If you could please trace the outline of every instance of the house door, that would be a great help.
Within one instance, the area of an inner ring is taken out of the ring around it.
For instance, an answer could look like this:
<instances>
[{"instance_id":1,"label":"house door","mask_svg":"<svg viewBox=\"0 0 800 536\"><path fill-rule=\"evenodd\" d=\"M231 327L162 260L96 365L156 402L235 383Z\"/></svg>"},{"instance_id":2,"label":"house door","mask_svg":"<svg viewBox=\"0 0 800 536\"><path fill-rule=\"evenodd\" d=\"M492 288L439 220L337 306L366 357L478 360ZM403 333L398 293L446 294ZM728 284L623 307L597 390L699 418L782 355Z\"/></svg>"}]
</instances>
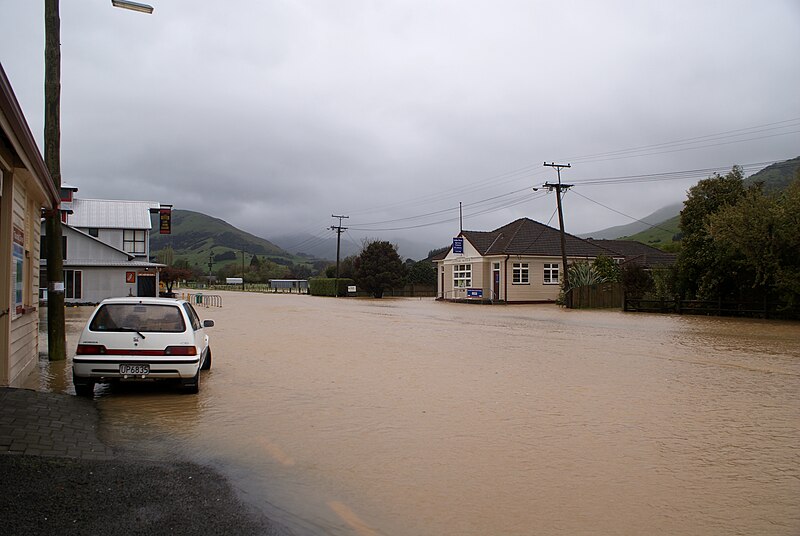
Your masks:
<instances>
[{"instance_id":1,"label":"house door","mask_svg":"<svg viewBox=\"0 0 800 536\"><path fill-rule=\"evenodd\" d=\"M491 298L494 300L500 300L500 263L494 263L493 268L493 284L492 291L493 289L493 294Z\"/></svg>"},{"instance_id":2,"label":"house door","mask_svg":"<svg viewBox=\"0 0 800 536\"><path fill-rule=\"evenodd\" d=\"M444 299L445 295L445 277L444 270L441 275L440 296L440 298Z\"/></svg>"},{"instance_id":3,"label":"house door","mask_svg":"<svg viewBox=\"0 0 800 536\"><path fill-rule=\"evenodd\" d=\"M137 296L142 297L156 297L157 295L156 291L155 274L143 273L139 273L137 279Z\"/></svg>"}]
</instances>

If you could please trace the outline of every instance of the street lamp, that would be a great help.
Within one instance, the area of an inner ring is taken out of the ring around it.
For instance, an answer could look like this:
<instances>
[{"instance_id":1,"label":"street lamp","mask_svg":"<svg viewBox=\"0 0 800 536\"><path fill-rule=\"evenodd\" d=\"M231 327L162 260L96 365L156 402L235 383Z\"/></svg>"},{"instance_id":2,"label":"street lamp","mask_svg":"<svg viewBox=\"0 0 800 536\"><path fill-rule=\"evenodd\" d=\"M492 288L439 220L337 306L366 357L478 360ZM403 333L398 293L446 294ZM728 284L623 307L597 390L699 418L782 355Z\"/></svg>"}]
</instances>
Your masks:
<instances>
[{"instance_id":1,"label":"street lamp","mask_svg":"<svg viewBox=\"0 0 800 536\"><path fill-rule=\"evenodd\" d=\"M45 74L44 159L56 190L61 191L60 127L60 100L61 76L60 31L59 0L45 0ZM63 251L60 206L51 210L46 211L45 218L47 253L48 302L47 309L48 341L48 356L50 361L66 360L65 293L63 266ZM147 5L123 0L112 0L112 6L134 10L152 14L153 8Z\"/></svg>"},{"instance_id":2,"label":"street lamp","mask_svg":"<svg viewBox=\"0 0 800 536\"><path fill-rule=\"evenodd\" d=\"M154 8L151 5L131 1L121 0L112 0L112 6L115 7L131 10L149 14L153 12Z\"/></svg>"}]
</instances>

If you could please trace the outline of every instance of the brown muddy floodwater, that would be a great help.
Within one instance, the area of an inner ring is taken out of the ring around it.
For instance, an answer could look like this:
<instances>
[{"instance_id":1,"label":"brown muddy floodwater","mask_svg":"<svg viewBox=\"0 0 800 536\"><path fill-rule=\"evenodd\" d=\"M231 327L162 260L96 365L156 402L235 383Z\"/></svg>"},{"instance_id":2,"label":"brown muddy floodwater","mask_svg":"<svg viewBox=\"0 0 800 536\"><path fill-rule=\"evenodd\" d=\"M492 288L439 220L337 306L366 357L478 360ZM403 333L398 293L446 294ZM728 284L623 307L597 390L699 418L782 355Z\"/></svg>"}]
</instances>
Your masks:
<instances>
[{"instance_id":1,"label":"brown muddy floodwater","mask_svg":"<svg viewBox=\"0 0 800 536\"><path fill-rule=\"evenodd\" d=\"M472 306L411 299L358 300L225 292L223 308L199 309L202 318L212 318L213 369L205 375L199 396L181 395L167 389L96 389L105 439L116 445L147 448L166 458L179 455L214 466L229 477L244 498L299 535L503 535L658 534L669 535L800 535L800 324L751 320L630 314L613 311L567 311L554 306ZM71 390L67 369L42 365L40 389ZM69 309L70 327L78 329L90 310Z\"/></svg>"}]
</instances>

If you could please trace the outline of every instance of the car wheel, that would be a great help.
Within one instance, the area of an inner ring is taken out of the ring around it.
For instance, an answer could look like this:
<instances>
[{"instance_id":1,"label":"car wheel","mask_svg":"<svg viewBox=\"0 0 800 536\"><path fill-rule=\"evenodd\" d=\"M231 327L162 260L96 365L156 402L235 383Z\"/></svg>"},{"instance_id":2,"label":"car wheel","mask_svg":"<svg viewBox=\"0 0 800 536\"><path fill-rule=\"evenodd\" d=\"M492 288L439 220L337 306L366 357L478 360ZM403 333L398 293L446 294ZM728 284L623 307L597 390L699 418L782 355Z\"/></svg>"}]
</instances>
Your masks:
<instances>
[{"instance_id":1,"label":"car wheel","mask_svg":"<svg viewBox=\"0 0 800 536\"><path fill-rule=\"evenodd\" d=\"M73 376L73 384L75 388L76 395L82 397L93 397L94 391L95 382L87 380L78 380Z\"/></svg>"},{"instance_id":2,"label":"car wheel","mask_svg":"<svg viewBox=\"0 0 800 536\"><path fill-rule=\"evenodd\" d=\"M195 394L199 393L200 387L200 367L195 375L191 380L186 380L183 386L185 393L190 394Z\"/></svg>"},{"instance_id":3,"label":"car wheel","mask_svg":"<svg viewBox=\"0 0 800 536\"><path fill-rule=\"evenodd\" d=\"M208 350L207 348L207 353L206 358L202 366L202 370L207 370L211 369L212 363L212 354L209 346Z\"/></svg>"}]
</instances>

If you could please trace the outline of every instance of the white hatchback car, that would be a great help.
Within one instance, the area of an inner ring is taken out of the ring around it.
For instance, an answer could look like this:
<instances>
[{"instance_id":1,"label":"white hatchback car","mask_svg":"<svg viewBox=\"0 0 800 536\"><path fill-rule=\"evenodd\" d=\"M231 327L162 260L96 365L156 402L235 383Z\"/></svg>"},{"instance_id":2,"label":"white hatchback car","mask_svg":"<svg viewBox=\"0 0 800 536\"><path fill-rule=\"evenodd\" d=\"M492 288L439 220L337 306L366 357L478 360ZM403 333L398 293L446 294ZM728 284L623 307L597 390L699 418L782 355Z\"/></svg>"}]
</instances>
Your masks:
<instances>
[{"instance_id":1,"label":"white hatchback car","mask_svg":"<svg viewBox=\"0 0 800 536\"><path fill-rule=\"evenodd\" d=\"M123 381L142 381L165 380L177 382L189 393L198 393L200 385L200 370L210 369L212 357L208 337L204 329L214 325L213 320L201 320L190 303L184 300L165 298L126 297L106 299L98 305L81 334L73 361L73 383L78 396L93 396L94 384Z\"/></svg>"}]
</instances>

